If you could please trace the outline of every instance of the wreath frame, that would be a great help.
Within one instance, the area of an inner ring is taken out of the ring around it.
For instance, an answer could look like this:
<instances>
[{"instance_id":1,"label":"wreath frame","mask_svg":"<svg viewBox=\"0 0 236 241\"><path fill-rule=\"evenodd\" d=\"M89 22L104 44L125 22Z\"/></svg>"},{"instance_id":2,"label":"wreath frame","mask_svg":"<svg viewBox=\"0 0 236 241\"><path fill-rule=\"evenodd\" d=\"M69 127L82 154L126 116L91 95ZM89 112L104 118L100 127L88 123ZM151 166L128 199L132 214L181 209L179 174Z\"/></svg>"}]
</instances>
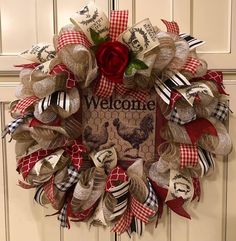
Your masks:
<instances>
[{"instance_id":1,"label":"wreath frame","mask_svg":"<svg viewBox=\"0 0 236 241\"><path fill-rule=\"evenodd\" d=\"M35 201L42 205L49 203L59 212L58 218L62 227L70 227L69 218L78 221L86 221L95 225L112 226L111 230L120 234L124 232L141 234L140 229L130 224L135 222L141 225L152 222L161 216L164 204L178 214L186 218L191 218L185 209L189 202L200 198L201 191L199 179L214 170L215 161L212 154L227 155L233 147L226 129L222 123L227 119L229 110L223 86L223 74L217 71L207 70L207 62L198 58L195 49L205 43L185 33L180 35L178 23L162 20L167 28L166 32L153 27L148 18L127 29L128 11L111 11L110 28L108 26L108 20L103 11L91 2L70 18L74 26L65 26L54 39L55 50L51 44L37 44L20 55L34 63L17 65L21 68L21 86L17 91L18 100L10 104L10 111L14 120L7 125L2 135L10 134L20 149L19 141L26 141L24 150L17 150L17 170L25 181L18 181L22 188L36 188ZM82 145L80 136L83 131L78 111L81 101L79 89L93 85L94 94L101 97L111 97L114 91L126 97L130 96L143 103L149 90L156 91L158 104L165 124L161 131L161 137L166 141L159 145L157 160L143 164L143 160L137 160L126 169L119 162L119 156L114 147L102 149ZM88 11L94 11L91 20L84 20L84 13L89 19ZM74 71L73 64L80 64L80 71ZM95 193L95 183L100 189L99 194ZM139 37L134 34L138 29ZM52 135L57 136L51 139Z\"/></svg>"}]
</instances>

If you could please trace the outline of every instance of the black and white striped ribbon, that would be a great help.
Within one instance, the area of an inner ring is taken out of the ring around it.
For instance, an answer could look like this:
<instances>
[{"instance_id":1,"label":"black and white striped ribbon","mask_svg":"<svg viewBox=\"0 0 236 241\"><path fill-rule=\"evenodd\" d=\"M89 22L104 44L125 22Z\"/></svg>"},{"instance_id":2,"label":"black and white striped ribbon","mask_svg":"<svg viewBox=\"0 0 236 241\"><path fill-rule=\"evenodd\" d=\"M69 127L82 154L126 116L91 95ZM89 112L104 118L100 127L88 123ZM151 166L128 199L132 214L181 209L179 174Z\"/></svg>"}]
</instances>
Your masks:
<instances>
[{"instance_id":1,"label":"black and white striped ribbon","mask_svg":"<svg viewBox=\"0 0 236 241\"><path fill-rule=\"evenodd\" d=\"M157 79L155 85L155 89L157 93L162 99L162 100L168 104L170 104L171 98L171 92L173 88L184 86L189 86L190 84L186 77L179 72L175 74L167 79L166 81L162 82L161 80Z\"/></svg>"},{"instance_id":2,"label":"black and white striped ribbon","mask_svg":"<svg viewBox=\"0 0 236 241\"><path fill-rule=\"evenodd\" d=\"M130 238L131 236L131 234L134 233L138 234L138 236L142 236L142 235L144 231L145 226L144 222L138 219L134 216L133 215L132 219L129 229L128 228L127 232Z\"/></svg>"},{"instance_id":3,"label":"black and white striped ribbon","mask_svg":"<svg viewBox=\"0 0 236 241\"><path fill-rule=\"evenodd\" d=\"M42 206L44 206L43 202L44 188L42 184L41 186L39 186L36 190L34 197L34 200L39 204Z\"/></svg>"},{"instance_id":4,"label":"black and white striped ribbon","mask_svg":"<svg viewBox=\"0 0 236 241\"><path fill-rule=\"evenodd\" d=\"M69 112L70 108L70 100L69 96L66 92L62 91L57 91L52 94L47 96L39 101L38 106L39 115L40 114L44 111L50 106L52 105L56 105L60 107L66 111Z\"/></svg>"},{"instance_id":5,"label":"black and white striped ribbon","mask_svg":"<svg viewBox=\"0 0 236 241\"><path fill-rule=\"evenodd\" d=\"M116 198L117 202L116 206L115 207L112 215L111 216L112 219L123 214L127 207L128 199L128 193L130 182L131 181L127 181L118 186L114 187L109 190L114 197Z\"/></svg>"},{"instance_id":6,"label":"black and white striped ribbon","mask_svg":"<svg viewBox=\"0 0 236 241\"><path fill-rule=\"evenodd\" d=\"M204 44L206 42L198 39L197 39L186 33L181 33L179 36L183 39L187 41L188 42L190 51Z\"/></svg>"},{"instance_id":7,"label":"black and white striped ribbon","mask_svg":"<svg viewBox=\"0 0 236 241\"><path fill-rule=\"evenodd\" d=\"M206 175L209 171L210 167L211 168L214 170L215 166L215 161L213 157L212 153L209 152L199 147L198 146L198 151L199 163L202 169L202 176Z\"/></svg>"}]
</instances>

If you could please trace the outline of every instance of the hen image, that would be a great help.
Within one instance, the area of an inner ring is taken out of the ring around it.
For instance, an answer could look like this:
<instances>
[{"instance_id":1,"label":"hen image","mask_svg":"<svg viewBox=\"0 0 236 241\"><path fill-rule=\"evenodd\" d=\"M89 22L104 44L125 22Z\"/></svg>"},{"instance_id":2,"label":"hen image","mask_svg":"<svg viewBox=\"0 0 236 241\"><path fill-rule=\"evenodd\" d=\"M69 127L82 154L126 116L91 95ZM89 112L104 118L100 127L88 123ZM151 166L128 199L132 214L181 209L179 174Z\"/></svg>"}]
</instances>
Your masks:
<instances>
[{"instance_id":1,"label":"hen image","mask_svg":"<svg viewBox=\"0 0 236 241\"><path fill-rule=\"evenodd\" d=\"M95 150L97 151L101 145L106 144L108 140L108 132L107 127L108 129L109 124L110 123L106 122L100 127L100 131L97 133L93 133L92 127L88 125L88 126L85 127L84 132L84 139L87 145L87 147L91 150L89 151Z\"/></svg>"},{"instance_id":2,"label":"hen image","mask_svg":"<svg viewBox=\"0 0 236 241\"><path fill-rule=\"evenodd\" d=\"M139 126L135 127L131 126L128 126L122 122L119 118L117 118L113 120L113 124L115 127L119 136L124 140L128 142L129 142L132 147L125 150L126 152L133 148L133 149L137 149L137 153L136 157L139 157L139 151L140 145L146 141L151 133L152 133L154 129L153 122L154 122L153 117L151 114L146 114L140 122Z\"/></svg>"}]
</instances>

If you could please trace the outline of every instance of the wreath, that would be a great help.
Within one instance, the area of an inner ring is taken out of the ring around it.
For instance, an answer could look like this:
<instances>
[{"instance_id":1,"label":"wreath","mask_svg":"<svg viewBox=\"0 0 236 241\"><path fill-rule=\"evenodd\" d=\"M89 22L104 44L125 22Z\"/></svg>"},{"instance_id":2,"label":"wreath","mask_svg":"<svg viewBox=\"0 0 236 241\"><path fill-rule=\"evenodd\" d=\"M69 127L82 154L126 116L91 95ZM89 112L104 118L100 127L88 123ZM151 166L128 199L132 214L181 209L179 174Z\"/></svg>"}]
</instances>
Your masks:
<instances>
[{"instance_id":1,"label":"wreath","mask_svg":"<svg viewBox=\"0 0 236 241\"><path fill-rule=\"evenodd\" d=\"M161 216L165 204L174 212L186 218L191 218L186 209L188 204L195 200L199 201L201 192L201 178L213 172L215 165L215 155L226 155L231 151L232 143L224 124L228 116L229 108L223 85L222 72L207 70L207 63L197 55L196 48L205 42L184 33L180 34L178 23L162 20L168 31L163 31L152 25L149 19L142 20L131 27L127 27L128 11L111 11L110 22L101 9L91 2L70 18L73 24L65 25L53 39L54 44L38 43L19 55L32 62L16 66L22 68L20 72L20 84L16 91L17 100L10 103L10 112L14 120L7 125L2 135L10 134L16 143L15 149L17 162L17 170L22 176L23 180L19 180L19 185L25 189L36 188L34 200L42 206L49 204L55 209L62 227L70 227L69 220L76 222L84 221L92 225L110 226L111 230L120 234L124 232L142 234L142 225L157 221Z\"/></svg>"}]
</instances>

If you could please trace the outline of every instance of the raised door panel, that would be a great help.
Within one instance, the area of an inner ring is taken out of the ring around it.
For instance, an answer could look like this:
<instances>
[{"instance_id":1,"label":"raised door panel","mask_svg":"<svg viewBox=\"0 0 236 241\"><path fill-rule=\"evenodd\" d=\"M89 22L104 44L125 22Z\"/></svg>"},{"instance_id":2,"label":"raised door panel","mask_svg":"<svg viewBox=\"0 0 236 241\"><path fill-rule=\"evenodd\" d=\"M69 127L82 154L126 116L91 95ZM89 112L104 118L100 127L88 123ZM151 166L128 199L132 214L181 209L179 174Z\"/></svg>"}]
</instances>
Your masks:
<instances>
[{"instance_id":1,"label":"raised door panel","mask_svg":"<svg viewBox=\"0 0 236 241\"><path fill-rule=\"evenodd\" d=\"M227 174L227 187L226 185L227 191L227 198L226 229L225 240L230 241L234 241L236 238L236 230L235 226L236 222L236 210L235 205L236 195L235 191L236 183L236 162L235 164L236 156L236 152L235 148L236 144L236 110L236 95L235 97L236 89L236 80L228 80L226 84L225 83L227 92L228 93L230 94L230 109L231 109L233 113L232 112L230 116L229 127L229 132L233 142L233 147L234 147L228 158Z\"/></svg>"},{"instance_id":2,"label":"raised door panel","mask_svg":"<svg viewBox=\"0 0 236 241\"><path fill-rule=\"evenodd\" d=\"M18 64L22 62L21 58L17 57L17 54L29 48L34 44L40 42L52 42L53 30L53 0L37 0L33 1L29 0L23 0L19 1L13 0L1 0L0 5L0 9L1 13L0 18L1 23L0 32L0 71L10 71L15 70L13 66L14 64Z\"/></svg>"},{"instance_id":3,"label":"raised door panel","mask_svg":"<svg viewBox=\"0 0 236 241\"><path fill-rule=\"evenodd\" d=\"M1 140L1 153L2 159L0 168L3 174L1 177L1 206L4 206L0 220L1 226L1 240L10 241L22 241L26 240L43 241L60 241L60 233L59 224L55 217L44 217L48 214L52 214L56 211L38 206L33 200L34 194L34 190L24 190L17 185L19 177L16 171L16 164L14 148L14 141L7 143L10 137L8 135L5 139ZM0 85L1 98L0 96L1 116L1 130L5 127L6 123L9 123L12 119L9 114L8 106L10 101L14 100L14 95L16 86L19 83L5 83L1 82Z\"/></svg>"}]
</instances>

